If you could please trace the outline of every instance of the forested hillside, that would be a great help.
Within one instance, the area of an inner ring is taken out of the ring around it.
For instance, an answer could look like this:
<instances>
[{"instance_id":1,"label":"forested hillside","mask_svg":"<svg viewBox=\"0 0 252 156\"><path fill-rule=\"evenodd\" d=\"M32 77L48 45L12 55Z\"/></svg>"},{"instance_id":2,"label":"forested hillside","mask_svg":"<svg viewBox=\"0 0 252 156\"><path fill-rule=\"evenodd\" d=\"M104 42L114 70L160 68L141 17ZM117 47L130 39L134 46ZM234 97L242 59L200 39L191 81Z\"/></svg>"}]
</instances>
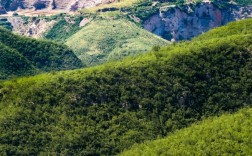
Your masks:
<instances>
[{"instance_id":1,"label":"forested hillside","mask_svg":"<svg viewBox=\"0 0 252 156\"><path fill-rule=\"evenodd\" d=\"M186 127L194 122L213 115L218 115L224 112L233 112L245 106L250 106L252 102L252 72L251 68L252 62L251 48L252 40L252 33L244 34L238 32L230 36L205 40L186 42L171 45L160 49L156 46L152 52L140 56L85 69L70 71L65 71L49 74L45 74L27 78L21 78L0 83L0 155L52 155L56 154L63 155L115 155L135 144L165 136L171 132ZM226 27L217 28L226 32ZM251 23L250 19L238 23L246 22Z\"/></svg>"},{"instance_id":2,"label":"forested hillside","mask_svg":"<svg viewBox=\"0 0 252 156\"><path fill-rule=\"evenodd\" d=\"M27 75L34 74L40 72L56 71L60 70L73 69L79 68L83 66L81 62L74 54L70 49L65 46L60 45L52 42L32 39L15 35L6 29L0 28L0 45L2 48L0 49L1 57L0 75L0 79L4 79L9 77Z\"/></svg>"},{"instance_id":3,"label":"forested hillside","mask_svg":"<svg viewBox=\"0 0 252 156\"><path fill-rule=\"evenodd\" d=\"M230 115L224 115L220 117L211 118L182 130L178 131L173 134L169 134L167 138L154 141L139 145L135 145L132 149L121 154L123 156L145 156L168 155L181 155L185 156L196 155L240 155L252 155L252 127L251 129L252 121L252 109L247 108L242 110L237 113Z\"/></svg>"},{"instance_id":4,"label":"forested hillside","mask_svg":"<svg viewBox=\"0 0 252 156\"><path fill-rule=\"evenodd\" d=\"M35 73L34 74L38 72L34 66L22 55L17 51L6 46L1 43L0 44L0 60L1 58L0 65L0 79L3 79L12 76L17 75L15 76L22 75L29 75L33 73Z\"/></svg>"}]
</instances>

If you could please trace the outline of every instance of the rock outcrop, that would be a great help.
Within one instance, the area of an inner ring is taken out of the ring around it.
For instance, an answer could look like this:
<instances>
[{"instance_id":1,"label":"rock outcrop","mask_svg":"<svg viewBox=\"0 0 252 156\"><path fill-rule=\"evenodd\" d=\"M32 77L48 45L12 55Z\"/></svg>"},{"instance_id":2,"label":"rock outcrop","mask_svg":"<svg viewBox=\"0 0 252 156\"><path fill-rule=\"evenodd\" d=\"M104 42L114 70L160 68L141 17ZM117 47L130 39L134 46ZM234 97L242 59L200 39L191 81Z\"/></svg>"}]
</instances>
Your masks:
<instances>
[{"instance_id":1,"label":"rock outcrop","mask_svg":"<svg viewBox=\"0 0 252 156\"><path fill-rule=\"evenodd\" d=\"M195 6L189 5L183 7L183 9L176 6L170 6L164 7L160 9L159 13L155 14L145 21L143 25L145 29L171 41L186 40L190 39L215 27L221 26L226 24L231 21L252 17L252 6L241 7L234 5L225 9L220 9L215 5L211 3L202 3Z\"/></svg>"},{"instance_id":2,"label":"rock outcrop","mask_svg":"<svg viewBox=\"0 0 252 156\"><path fill-rule=\"evenodd\" d=\"M34 18L29 18L27 22L26 23L22 17L8 17L8 21L10 22L13 27L12 31L20 35L33 37L34 38L42 38L45 32L51 29L51 27L57 22L54 20L50 20L48 21L44 19Z\"/></svg>"}]
</instances>

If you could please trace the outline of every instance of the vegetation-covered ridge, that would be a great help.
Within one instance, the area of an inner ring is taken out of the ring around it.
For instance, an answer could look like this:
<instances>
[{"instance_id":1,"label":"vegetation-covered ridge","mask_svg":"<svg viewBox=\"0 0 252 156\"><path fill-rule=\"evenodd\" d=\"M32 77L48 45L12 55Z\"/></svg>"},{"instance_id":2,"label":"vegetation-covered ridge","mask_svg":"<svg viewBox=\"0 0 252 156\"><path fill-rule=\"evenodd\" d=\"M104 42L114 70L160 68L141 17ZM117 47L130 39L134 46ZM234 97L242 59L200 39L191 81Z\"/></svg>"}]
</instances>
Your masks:
<instances>
[{"instance_id":1,"label":"vegetation-covered ridge","mask_svg":"<svg viewBox=\"0 0 252 156\"><path fill-rule=\"evenodd\" d=\"M55 154L68 155L115 155L135 144L165 136L171 132L185 127L203 118L225 112L233 112L245 106L250 106L252 102L252 68L252 57L251 52L252 34L242 35L238 32L231 36L206 40L180 43L159 49L155 48L153 52L144 55L90 68L71 71L65 71L49 74L45 74L27 78L21 78L10 81L0 82L0 155L51 155Z\"/></svg>"},{"instance_id":2,"label":"vegetation-covered ridge","mask_svg":"<svg viewBox=\"0 0 252 156\"><path fill-rule=\"evenodd\" d=\"M198 155L252 155L252 127L251 129L252 121L252 108L246 108L234 114L224 115L220 117L216 117L205 120L197 124L194 124L188 128L183 129L178 131L173 134L169 134L166 138L142 144L134 145L130 150L126 151L121 154L123 156L143 156L166 155L184 155L182 156Z\"/></svg>"},{"instance_id":3,"label":"vegetation-covered ridge","mask_svg":"<svg viewBox=\"0 0 252 156\"><path fill-rule=\"evenodd\" d=\"M125 57L139 54L144 53L151 50L153 46L159 45L161 46L168 45L169 42L147 31L140 28L133 23L125 19L108 19L104 18L102 19L96 18L71 37L67 39L66 43L75 53L86 65L92 65L99 64L110 61L115 60L121 59Z\"/></svg>"},{"instance_id":4,"label":"vegetation-covered ridge","mask_svg":"<svg viewBox=\"0 0 252 156\"><path fill-rule=\"evenodd\" d=\"M238 21L240 22L231 22L225 26L221 27L222 28L213 29L193 39L195 41L210 40L208 39L219 38L226 37L239 34L240 35L252 34L252 18L249 18L249 19Z\"/></svg>"},{"instance_id":5,"label":"vegetation-covered ridge","mask_svg":"<svg viewBox=\"0 0 252 156\"><path fill-rule=\"evenodd\" d=\"M17 51L8 47L0 42L0 60L1 58L0 65L0 79L4 79L12 76L25 75L31 75L32 73L36 73L38 72L34 66L22 55Z\"/></svg>"},{"instance_id":6,"label":"vegetation-covered ridge","mask_svg":"<svg viewBox=\"0 0 252 156\"><path fill-rule=\"evenodd\" d=\"M16 76L28 75L36 73L46 71L44 72L70 69L74 69L82 67L82 63L74 54L70 49L65 46L60 45L52 42L32 39L12 34L11 32L3 28L0 28L0 45L1 47L0 52L1 54L0 79L5 79L9 77Z\"/></svg>"}]
</instances>

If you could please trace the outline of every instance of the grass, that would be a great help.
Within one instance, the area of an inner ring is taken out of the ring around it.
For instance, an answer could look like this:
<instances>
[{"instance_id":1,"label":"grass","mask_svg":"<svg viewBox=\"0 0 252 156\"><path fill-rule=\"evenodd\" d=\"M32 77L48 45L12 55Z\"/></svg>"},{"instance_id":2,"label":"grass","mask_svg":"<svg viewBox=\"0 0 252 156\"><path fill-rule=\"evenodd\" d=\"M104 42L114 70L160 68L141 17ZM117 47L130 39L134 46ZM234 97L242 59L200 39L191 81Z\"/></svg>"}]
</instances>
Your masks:
<instances>
[{"instance_id":1,"label":"grass","mask_svg":"<svg viewBox=\"0 0 252 156\"><path fill-rule=\"evenodd\" d=\"M239 22L231 22L225 26L220 29L213 29L208 32L203 34L193 40L203 41L201 40L206 40L214 38L221 38L237 34L242 34L246 35L247 34L251 34L252 32L252 27L251 22L252 24L252 19L246 19L248 20L243 20Z\"/></svg>"},{"instance_id":2,"label":"grass","mask_svg":"<svg viewBox=\"0 0 252 156\"><path fill-rule=\"evenodd\" d=\"M76 55L88 66L93 65L100 64L104 62L121 59L127 56L140 54L151 50L152 47L156 45L167 45L168 43L167 41L147 31L140 28L133 23L124 19L102 19L98 20L96 19L90 23L71 37L67 39L66 43L69 47L73 49Z\"/></svg>"}]
</instances>

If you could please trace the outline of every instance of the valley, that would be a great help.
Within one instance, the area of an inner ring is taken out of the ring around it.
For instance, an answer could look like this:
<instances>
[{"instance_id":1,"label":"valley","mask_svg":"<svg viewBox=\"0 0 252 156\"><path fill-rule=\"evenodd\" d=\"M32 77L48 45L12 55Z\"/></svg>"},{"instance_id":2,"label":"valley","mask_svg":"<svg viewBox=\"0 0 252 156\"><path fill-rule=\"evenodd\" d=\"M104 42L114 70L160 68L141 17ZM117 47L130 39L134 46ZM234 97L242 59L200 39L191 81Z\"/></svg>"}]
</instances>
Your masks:
<instances>
[{"instance_id":1,"label":"valley","mask_svg":"<svg viewBox=\"0 0 252 156\"><path fill-rule=\"evenodd\" d=\"M205 1L201 2L197 1L171 2L125 0L121 1L106 0L100 1L84 0L74 1L79 4L76 10L71 10L72 6L74 2L70 1L41 1L45 7L35 9L38 3L34 1L23 1L20 3L3 3L8 14L1 15L0 20L4 21L2 25L20 35L36 38L41 38L63 43L71 47L74 52L82 61L87 66L91 66L110 61L121 59L127 56L133 56L150 51L153 46L163 46L174 42L178 42L184 40L189 40L213 28L225 25L229 22L248 18L252 17L252 6L247 4L241 3L237 1L236 3L216 1ZM11 6L15 4L21 6ZM81 44L75 41L78 40Z\"/></svg>"},{"instance_id":2,"label":"valley","mask_svg":"<svg viewBox=\"0 0 252 156\"><path fill-rule=\"evenodd\" d=\"M22 78L1 82L0 98L0 136L1 152L13 155L25 154L29 155L58 153L69 155L116 155L136 143L141 143L146 140L151 140L168 135L169 133L186 127L204 118L224 113L232 113L242 108L251 106L251 38L251 19L236 23L232 23L227 26L209 32L191 41L165 47L134 58L130 58L93 67L70 71L64 71L39 75L32 77ZM211 33L216 34L211 39ZM246 144L249 148L252 144Z\"/></svg>"}]
</instances>

